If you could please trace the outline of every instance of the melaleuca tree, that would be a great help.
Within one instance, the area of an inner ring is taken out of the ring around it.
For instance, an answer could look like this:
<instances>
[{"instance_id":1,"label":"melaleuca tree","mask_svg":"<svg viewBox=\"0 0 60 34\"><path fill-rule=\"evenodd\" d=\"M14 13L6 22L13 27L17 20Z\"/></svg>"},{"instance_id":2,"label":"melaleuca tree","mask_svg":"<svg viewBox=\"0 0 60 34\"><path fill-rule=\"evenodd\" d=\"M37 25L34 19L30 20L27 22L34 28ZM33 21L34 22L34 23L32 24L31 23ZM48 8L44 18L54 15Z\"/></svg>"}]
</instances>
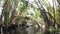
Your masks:
<instances>
[{"instance_id":1,"label":"melaleuca tree","mask_svg":"<svg viewBox=\"0 0 60 34\"><path fill-rule=\"evenodd\" d=\"M8 27L12 22L12 20L15 15L14 15L16 11L16 4L15 6L16 2L15 4L16 1L10 0L3 0L5 1L3 7L2 13L2 17L4 17L4 23L5 27L4 25L5 28L2 29L4 29L3 32L4 34L8 34L8 30L9 32ZM11 31L10 33L12 33ZM13 13L13 14L12 15L12 13ZM4 31L5 31L5 32L4 33Z\"/></svg>"}]
</instances>

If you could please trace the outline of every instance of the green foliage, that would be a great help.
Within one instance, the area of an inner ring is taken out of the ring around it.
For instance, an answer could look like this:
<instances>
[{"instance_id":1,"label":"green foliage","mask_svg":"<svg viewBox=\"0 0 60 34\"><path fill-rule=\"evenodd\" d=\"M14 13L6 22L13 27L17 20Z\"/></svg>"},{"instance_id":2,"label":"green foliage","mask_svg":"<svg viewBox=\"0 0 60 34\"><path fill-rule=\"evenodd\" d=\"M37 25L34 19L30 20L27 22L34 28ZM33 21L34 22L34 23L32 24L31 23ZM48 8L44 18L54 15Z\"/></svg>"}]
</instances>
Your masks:
<instances>
[{"instance_id":1,"label":"green foliage","mask_svg":"<svg viewBox=\"0 0 60 34\"><path fill-rule=\"evenodd\" d=\"M51 26L49 29L50 33L53 34L54 34L55 28Z\"/></svg>"},{"instance_id":2,"label":"green foliage","mask_svg":"<svg viewBox=\"0 0 60 34\"><path fill-rule=\"evenodd\" d=\"M58 23L57 25L60 23L60 7L57 6L54 3L52 3L53 4L53 6L51 6L50 2L46 2L47 0L40 0L39 2L37 2L34 0L34 2L31 4L25 2L25 0L21 0L19 2L16 2L16 0L11 0L9 1L9 0L6 0L5 4L4 4L4 6L3 6L3 16L4 16L4 22L7 25L7 23L10 23L11 19L10 13L12 10L11 10L10 5L13 5L13 7L15 7L15 11L16 13L15 14L16 14L16 18L17 16L22 16L23 17L23 19L20 19L20 23L22 21L23 22L24 19L27 15L29 15L29 17L31 20L27 20L27 23L29 21L29 23L31 22L32 24L33 22L36 23L36 22L40 24L40 23L43 23L44 22L45 25L48 26L49 28L46 29L49 29L50 32L53 34L54 34L53 32L57 29L54 28L55 27L55 25L53 26L51 25L52 23L55 24ZM22 28L22 31L21 34L24 34L22 32L24 32L24 30L26 31L26 29L25 26ZM44 17L41 17L41 12L43 12L43 15L42 16L44 16ZM57 21L55 23L53 23L54 22L54 19ZM44 22L44 20L47 21L48 23ZM49 22L51 22L50 25L48 26ZM38 8L35 8L35 4ZM58 28L58 31L60 31L60 28ZM15 5L17 6L15 7ZM44 8L43 6L45 6ZM48 19L48 21L46 19ZM53 1L56 2L56 1ZM48 10L46 11L46 10ZM16 20L16 21L18 21ZM37 21L35 22L35 21ZM48 21L50 21L48 22ZM40 2L41 1L41 2ZM16 3L15 2L16 2ZM10 4L11 3L11 4ZM47 12L48 11L48 12ZM32 17L32 18L31 18ZM44 19L45 18L45 19ZM43 20L44 19L44 20Z\"/></svg>"}]
</instances>

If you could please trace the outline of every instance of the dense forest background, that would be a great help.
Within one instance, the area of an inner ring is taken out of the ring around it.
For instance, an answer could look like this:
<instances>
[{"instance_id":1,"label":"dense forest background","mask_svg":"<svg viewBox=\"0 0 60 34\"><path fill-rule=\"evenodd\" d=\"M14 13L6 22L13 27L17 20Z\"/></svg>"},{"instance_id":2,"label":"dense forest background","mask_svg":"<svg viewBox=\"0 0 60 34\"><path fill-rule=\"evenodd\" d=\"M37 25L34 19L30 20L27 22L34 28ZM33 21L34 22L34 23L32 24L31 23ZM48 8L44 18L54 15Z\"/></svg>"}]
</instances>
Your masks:
<instances>
[{"instance_id":1,"label":"dense forest background","mask_svg":"<svg viewBox=\"0 0 60 34\"><path fill-rule=\"evenodd\" d=\"M60 34L60 0L0 0L0 34Z\"/></svg>"}]
</instances>

